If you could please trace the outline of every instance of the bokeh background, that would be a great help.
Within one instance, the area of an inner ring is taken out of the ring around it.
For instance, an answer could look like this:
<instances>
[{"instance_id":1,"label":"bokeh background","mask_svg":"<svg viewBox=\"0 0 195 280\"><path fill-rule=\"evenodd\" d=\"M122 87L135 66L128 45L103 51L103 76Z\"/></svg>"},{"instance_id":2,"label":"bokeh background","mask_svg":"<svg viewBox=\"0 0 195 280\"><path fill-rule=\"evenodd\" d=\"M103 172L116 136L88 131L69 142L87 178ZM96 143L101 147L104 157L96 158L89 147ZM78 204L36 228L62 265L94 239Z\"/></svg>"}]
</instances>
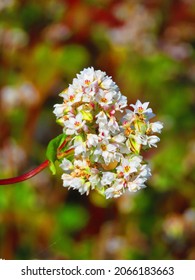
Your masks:
<instances>
[{"instance_id":1,"label":"bokeh background","mask_svg":"<svg viewBox=\"0 0 195 280\"><path fill-rule=\"evenodd\" d=\"M55 121L55 117L52 112L54 104L63 102L58 95L84 67L90 66L107 72L119 86L122 93L128 97L129 104L139 99L143 102L150 101L150 105L157 115L157 119L164 122L164 128L158 148L146 154L152 168L153 177L149 180L147 188L135 194L123 196L119 199L107 200L92 192L89 196L82 196L76 191L69 191L62 187L61 174L59 169L57 176L52 176L48 169L28 181L14 185L0 186L0 258L11 259L195 259L195 70L195 0L124 0L120 1L110 0L72 0L0 0L0 179L19 175L39 165L45 158L45 153L48 142L62 131Z\"/></svg>"}]
</instances>

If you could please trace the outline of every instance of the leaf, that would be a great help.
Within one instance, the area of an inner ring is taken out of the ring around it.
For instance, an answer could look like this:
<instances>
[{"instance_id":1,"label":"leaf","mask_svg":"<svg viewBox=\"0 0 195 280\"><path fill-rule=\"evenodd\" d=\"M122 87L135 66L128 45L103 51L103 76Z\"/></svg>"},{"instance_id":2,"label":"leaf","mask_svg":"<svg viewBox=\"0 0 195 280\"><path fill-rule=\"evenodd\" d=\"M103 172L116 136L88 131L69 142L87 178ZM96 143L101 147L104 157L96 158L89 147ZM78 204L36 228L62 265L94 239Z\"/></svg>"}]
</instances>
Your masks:
<instances>
[{"instance_id":1,"label":"leaf","mask_svg":"<svg viewBox=\"0 0 195 280\"><path fill-rule=\"evenodd\" d=\"M50 165L49 167L53 175L57 174L56 173L55 162L57 159L57 150L60 145L64 142L67 136L68 135L64 134L65 133L59 135L50 141L47 147L46 154L47 159L50 161Z\"/></svg>"}]
</instances>

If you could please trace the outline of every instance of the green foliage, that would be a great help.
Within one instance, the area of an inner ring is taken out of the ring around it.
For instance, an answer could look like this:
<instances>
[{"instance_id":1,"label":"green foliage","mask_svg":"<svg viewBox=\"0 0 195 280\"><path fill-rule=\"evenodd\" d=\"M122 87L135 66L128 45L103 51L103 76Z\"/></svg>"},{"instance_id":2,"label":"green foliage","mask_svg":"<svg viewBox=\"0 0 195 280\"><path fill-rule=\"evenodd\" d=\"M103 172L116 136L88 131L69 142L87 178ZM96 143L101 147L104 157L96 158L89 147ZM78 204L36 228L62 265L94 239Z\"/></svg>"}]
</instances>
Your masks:
<instances>
[{"instance_id":1,"label":"green foliage","mask_svg":"<svg viewBox=\"0 0 195 280\"><path fill-rule=\"evenodd\" d=\"M59 135L50 141L47 147L46 154L47 159L50 161L50 166L49 166L52 173L54 176L56 173L55 162L57 159L57 152L58 148L62 145L66 138L67 137L65 133Z\"/></svg>"}]
</instances>

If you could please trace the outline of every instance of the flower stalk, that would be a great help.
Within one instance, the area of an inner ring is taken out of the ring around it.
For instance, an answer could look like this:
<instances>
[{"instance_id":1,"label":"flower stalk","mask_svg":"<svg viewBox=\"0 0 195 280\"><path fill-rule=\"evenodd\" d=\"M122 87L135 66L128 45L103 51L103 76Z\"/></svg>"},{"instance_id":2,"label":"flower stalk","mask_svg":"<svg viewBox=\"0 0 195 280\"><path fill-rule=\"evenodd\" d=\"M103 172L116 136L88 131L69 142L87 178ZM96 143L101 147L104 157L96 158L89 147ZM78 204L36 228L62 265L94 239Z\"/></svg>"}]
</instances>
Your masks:
<instances>
[{"instance_id":1,"label":"flower stalk","mask_svg":"<svg viewBox=\"0 0 195 280\"><path fill-rule=\"evenodd\" d=\"M49 166L49 160L45 160L44 162L39 165L39 166L28 172L19 176L5 179L0 179L0 185L6 185L18 183L29 179L33 177Z\"/></svg>"},{"instance_id":2,"label":"flower stalk","mask_svg":"<svg viewBox=\"0 0 195 280\"><path fill-rule=\"evenodd\" d=\"M39 173L50 165L50 160L48 159L43 162L37 167L28 172L18 176L10 178L2 179L0 179L0 185L6 185L18 183L29 179L33 177ZM73 149L63 152L60 151L66 146L68 140L71 140L67 137L58 148L56 158L64 157L69 155L72 151L73 153Z\"/></svg>"}]
</instances>

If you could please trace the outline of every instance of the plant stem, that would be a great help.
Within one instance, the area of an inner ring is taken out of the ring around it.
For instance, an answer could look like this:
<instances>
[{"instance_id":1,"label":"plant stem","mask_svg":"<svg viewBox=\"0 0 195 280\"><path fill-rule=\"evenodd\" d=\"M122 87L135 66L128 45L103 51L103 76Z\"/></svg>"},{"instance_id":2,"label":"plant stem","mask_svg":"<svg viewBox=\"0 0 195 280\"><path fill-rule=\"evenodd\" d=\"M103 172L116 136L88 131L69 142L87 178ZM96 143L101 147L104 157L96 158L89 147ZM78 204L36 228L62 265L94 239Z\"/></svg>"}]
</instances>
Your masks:
<instances>
[{"instance_id":1,"label":"plant stem","mask_svg":"<svg viewBox=\"0 0 195 280\"><path fill-rule=\"evenodd\" d=\"M24 181L34 176L40 172L44 169L49 166L49 160L45 160L44 162L39 165L39 166L28 172L22 175L16 177L5 179L0 179L0 185L5 185L12 184Z\"/></svg>"}]
</instances>

